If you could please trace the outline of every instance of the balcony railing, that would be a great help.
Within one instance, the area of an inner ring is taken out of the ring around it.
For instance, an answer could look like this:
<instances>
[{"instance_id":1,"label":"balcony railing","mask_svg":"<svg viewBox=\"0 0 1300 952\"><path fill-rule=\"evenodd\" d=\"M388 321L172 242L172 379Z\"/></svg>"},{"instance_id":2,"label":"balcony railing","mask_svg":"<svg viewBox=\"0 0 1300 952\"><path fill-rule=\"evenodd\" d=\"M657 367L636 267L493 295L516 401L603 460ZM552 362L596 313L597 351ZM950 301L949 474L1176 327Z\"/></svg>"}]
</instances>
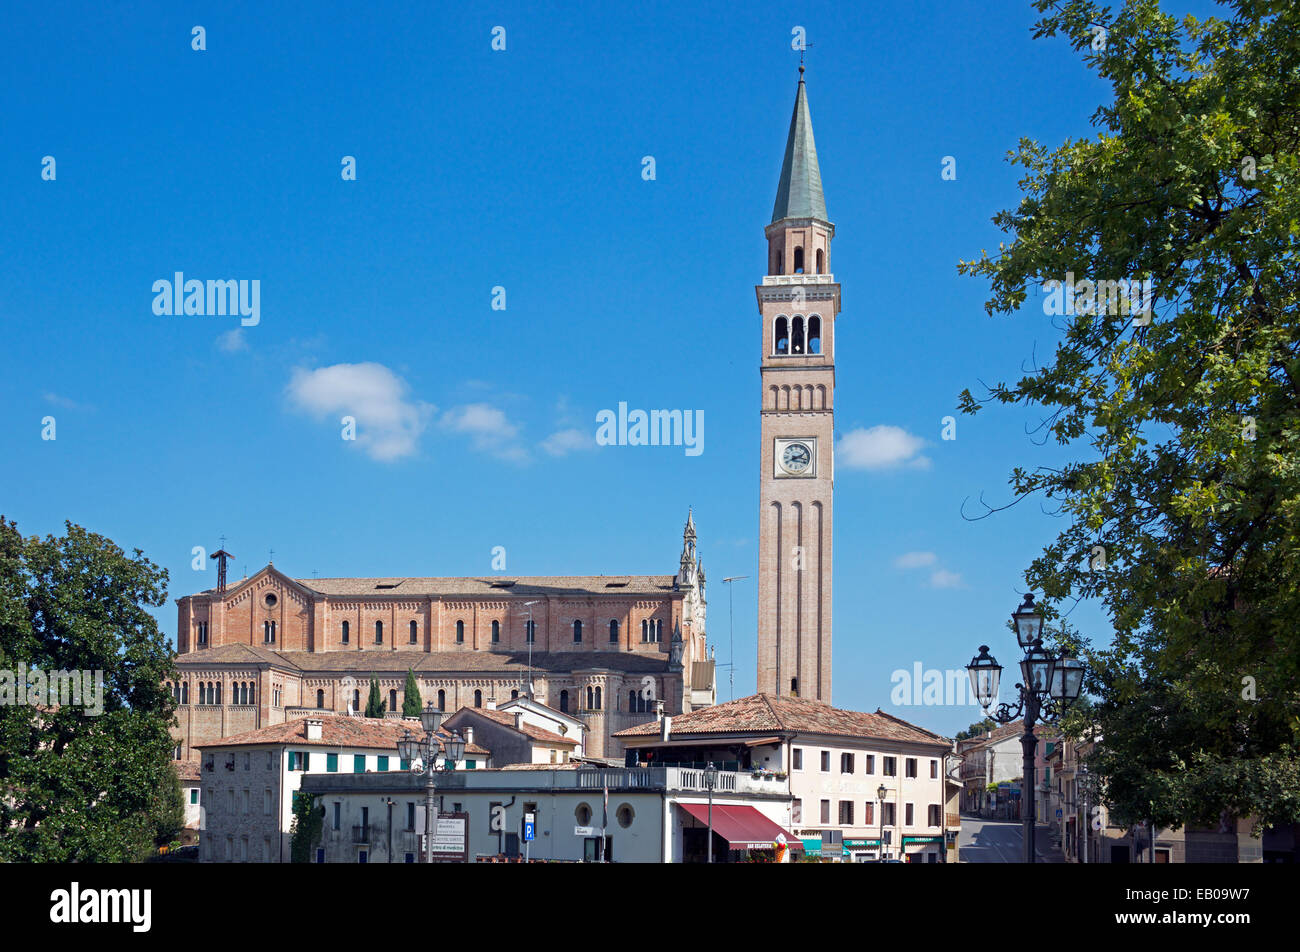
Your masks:
<instances>
[{"instance_id":1,"label":"balcony railing","mask_svg":"<svg viewBox=\"0 0 1300 952\"><path fill-rule=\"evenodd\" d=\"M353 842L357 844L366 844L370 843L371 829L368 825L354 825L352 829L353 831Z\"/></svg>"}]
</instances>

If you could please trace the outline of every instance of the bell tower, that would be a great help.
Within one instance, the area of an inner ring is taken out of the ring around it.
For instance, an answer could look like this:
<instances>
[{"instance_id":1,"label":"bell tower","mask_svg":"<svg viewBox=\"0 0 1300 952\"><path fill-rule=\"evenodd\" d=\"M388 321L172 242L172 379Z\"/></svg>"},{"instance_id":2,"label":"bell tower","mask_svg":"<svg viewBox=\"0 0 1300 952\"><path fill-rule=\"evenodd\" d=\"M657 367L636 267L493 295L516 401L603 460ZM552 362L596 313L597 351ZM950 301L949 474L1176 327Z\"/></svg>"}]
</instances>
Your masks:
<instances>
[{"instance_id":1,"label":"bell tower","mask_svg":"<svg viewBox=\"0 0 1300 952\"><path fill-rule=\"evenodd\" d=\"M835 320L840 308L840 289L831 272L831 245L835 229L828 221L802 67L771 221L765 229L768 247L766 275L755 289L761 321L760 563L759 567L757 684L758 692L831 701L832 543L834 360Z\"/></svg>"}]
</instances>

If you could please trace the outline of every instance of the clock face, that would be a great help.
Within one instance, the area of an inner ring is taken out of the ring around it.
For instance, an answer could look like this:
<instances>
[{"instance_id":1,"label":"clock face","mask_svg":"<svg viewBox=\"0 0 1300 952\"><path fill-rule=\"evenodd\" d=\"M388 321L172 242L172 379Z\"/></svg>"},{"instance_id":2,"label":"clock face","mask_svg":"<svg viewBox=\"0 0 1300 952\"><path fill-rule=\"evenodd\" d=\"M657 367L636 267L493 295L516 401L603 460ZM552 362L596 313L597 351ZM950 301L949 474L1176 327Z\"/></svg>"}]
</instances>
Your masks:
<instances>
[{"instance_id":1,"label":"clock face","mask_svg":"<svg viewBox=\"0 0 1300 952\"><path fill-rule=\"evenodd\" d=\"M791 474L801 474L807 471L812 461L812 454L808 444L800 442L791 442L784 447L781 457L782 467Z\"/></svg>"}]
</instances>

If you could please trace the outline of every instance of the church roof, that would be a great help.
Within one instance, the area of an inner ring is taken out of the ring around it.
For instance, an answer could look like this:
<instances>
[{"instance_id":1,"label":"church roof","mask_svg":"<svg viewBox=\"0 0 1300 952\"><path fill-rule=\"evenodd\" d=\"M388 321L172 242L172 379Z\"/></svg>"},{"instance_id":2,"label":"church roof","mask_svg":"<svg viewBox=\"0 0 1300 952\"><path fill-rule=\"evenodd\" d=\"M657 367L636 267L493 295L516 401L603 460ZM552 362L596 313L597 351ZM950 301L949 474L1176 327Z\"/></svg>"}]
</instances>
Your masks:
<instances>
[{"instance_id":1,"label":"church roof","mask_svg":"<svg viewBox=\"0 0 1300 952\"><path fill-rule=\"evenodd\" d=\"M946 738L878 710L872 713L836 709L823 702L812 699L757 694L672 716L671 737L677 739L694 736L760 732L768 734L778 731L821 734L948 746ZM616 732L613 736L631 741L639 737L657 738L661 728L658 720Z\"/></svg>"},{"instance_id":2,"label":"church roof","mask_svg":"<svg viewBox=\"0 0 1300 952\"><path fill-rule=\"evenodd\" d=\"M671 592L674 576L602 576L587 576L396 578L385 579L365 578L337 578L297 579L300 585L329 596L370 595L514 595L613 594Z\"/></svg>"},{"instance_id":3,"label":"church roof","mask_svg":"<svg viewBox=\"0 0 1300 952\"><path fill-rule=\"evenodd\" d=\"M792 116L772 218L773 223L785 219L812 218L829 221L825 204L815 143L801 66L796 99Z\"/></svg>"},{"instance_id":4,"label":"church roof","mask_svg":"<svg viewBox=\"0 0 1300 952\"><path fill-rule=\"evenodd\" d=\"M385 596L408 597L443 596L596 595L659 594L673 592L673 575L601 576L462 577L325 578L291 579L292 583L311 593L332 597ZM258 576L229 586L228 597ZM213 588L198 594L208 595L218 594Z\"/></svg>"}]
</instances>

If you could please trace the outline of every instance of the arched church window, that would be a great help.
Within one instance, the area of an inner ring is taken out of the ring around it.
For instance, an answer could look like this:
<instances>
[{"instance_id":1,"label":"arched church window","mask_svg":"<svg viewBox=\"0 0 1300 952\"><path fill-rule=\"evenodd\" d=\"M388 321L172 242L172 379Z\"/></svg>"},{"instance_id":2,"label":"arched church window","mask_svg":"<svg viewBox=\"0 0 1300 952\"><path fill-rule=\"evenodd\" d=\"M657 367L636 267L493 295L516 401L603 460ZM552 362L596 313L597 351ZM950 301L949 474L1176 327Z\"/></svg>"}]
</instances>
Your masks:
<instances>
[{"instance_id":1,"label":"arched church window","mask_svg":"<svg viewBox=\"0 0 1300 952\"><path fill-rule=\"evenodd\" d=\"M341 644L348 644L350 632L348 620L341 623Z\"/></svg>"},{"instance_id":2,"label":"arched church window","mask_svg":"<svg viewBox=\"0 0 1300 952\"><path fill-rule=\"evenodd\" d=\"M438 692L438 709L445 711L446 705L446 694L445 690L441 689Z\"/></svg>"},{"instance_id":3,"label":"arched church window","mask_svg":"<svg viewBox=\"0 0 1300 952\"><path fill-rule=\"evenodd\" d=\"M794 273L801 274L804 272L804 250L801 246L797 246L794 250Z\"/></svg>"},{"instance_id":4,"label":"arched church window","mask_svg":"<svg viewBox=\"0 0 1300 952\"><path fill-rule=\"evenodd\" d=\"M602 691L601 687L595 687L595 710L602 710Z\"/></svg>"},{"instance_id":5,"label":"arched church window","mask_svg":"<svg viewBox=\"0 0 1300 952\"><path fill-rule=\"evenodd\" d=\"M649 626L649 621L643 618L641 625L641 639L642 643L648 643L650 639Z\"/></svg>"},{"instance_id":6,"label":"arched church window","mask_svg":"<svg viewBox=\"0 0 1300 952\"><path fill-rule=\"evenodd\" d=\"M397 693L395 689L390 689L389 694L389 701L388 708L389 712L394 712L398 710L397 701Z\"/></svg>"},{"instance_id":7,"label":"arched church window","mask_svg":"<svg viewBox=\"0 0 1300 952\"><path fill-rule=\"evenodd\" d=\"M774 328L774 354L782 355L789 353L789 342L788 321L785 316L777 316Z\"/></svg>"},{"instance_id":8,"label":"arched church window","mask_svg":"<svg viewBox=\"0 0 1300 952\"><path fill-rule=\"evenodd\" d=\"M821 318L817 315L812 315L808 317L807 332L807 352L810 354L821 354Z\"/></svg>"},{"instance_id":9,"label":"arched church window","mask_svg":"<svg viewBox=\"0 0 1300 952\"><path fill-rule=\"evenodd\" d=\"M382 644L383 640L383 621L375 621L375 644Z\"/></svg>"},{"instance_id":10,"label":"arched church window","mask_svg":"<svg viewBox=\"0 0 1300 952\"><path fill-rule=\"evenodd\" d=\"M323 709L325 706L325 693L322 689L318 689L316 693L316 705L317 709Z\"/></svg>"},{"instance_id":11,"label":"arched church window","mask_svg":"<svg viewBox=\"0 0 1300 952\"><path fill-rule=\"evenodd\" d=\"M612 644L616 644L619 639L619 624L617 620L611 620L609 623L609 642Z\"/></svg>"},{"instance_id":12,"label":"arched church window","mask_svg":"<svg viewBox=\"0 0 1300 952\"><path fill-rule=\"evenodd\" d=\"M783 265L783 249L778 249L776 253L776 261L775 274L784 274Z\"/></svg>"},{"instance_id":13,"label":"arched church window","mask_svg":"<svg viewBox=\"0 0 1300 952\"><path fill-rule=\"evenodd\" d=\"M804 351L804 318L801 316L795 316L793 320L793 326L791 354L802 354Z\"/></svg>"},{"instance_id":14,"label":"arched church window","mask_svg":"<svg viewBox=\"0 0 1300 952\"><path fill-rule=\"evenodd\" d=\"M798 697L798 678L791 678L791 695Z\"/></svg>"},{"instance_id":15,"label":"arched church window","mask_svg":"<svg viewBox=\"0 0 1300 952\"><path fill-rule=\"evenodd\" d=\"M492 621L491 638L492 642L496 643L500 641L500 623L497 619Z\"/></svg>"},{"instance_id":16,"label":"arched church window","mask_svg":"<svg viewBox=\"0 0 1300 952\"><path fill-rule=\"evenodd\" d=\"M582 621L575 619L573 623L573 639L574 643L580 643L582 640Z\"/></svg>"},{"instance_id":17,"label":"arched church window","mask_svg":"<svg viewBox=\"0 0 1300 952\"><path fill-rule=\"evenodd\" d=\"M463 643L465 639L465 624L463 620L458 620L456 624L456 643Z\"/></svg>"},{"instance_id":18,"label":"arched church window","mask_svg":"<svg viewBox=\"0 0 1300 952\"><path fill-rule=\"evenodd\" d=\"M564 713L569 712L569 692L565 690L560 691L559 710Z\"/></svg>"},{"instance_id":19,"label":"arched church window","mask_svg":"<svg viewBox=\"0 0 1300 952\"><path fill-rule=\"evenodd\" d=\"M474 707L478 708L482 707L482 690L475 690L474 695Z\"/></svg>"},{"instance_id":20,"label":"arched church window","mask_svg":"<svg viewBox=\"0 0 1300 952\"><path fill-rule=\"evenodd\" d=\"M418 639L418 625L415 620L411 620L409 624L409 644L416 644Z\"/></svg>"},{"instance_id":21,"label":"arched church window","mask_svg":"<svg viewBox=\"0 0 1300 952\"><path fill-rule=\"evenodd\" d=\"M181 704L188 704L189 700L188 681L181 684Z\"/></svg>"},{"instance_id":22,"label":"arched church window","mask_svg":"<svg viewBox=\"0 0 1300 952\"><path fill-rule=\"evenodd\" d=\"M816 254L816 273L821 274L825 272L824 261L824 249L817 249Z\"/></svg>"}]
</instances>

